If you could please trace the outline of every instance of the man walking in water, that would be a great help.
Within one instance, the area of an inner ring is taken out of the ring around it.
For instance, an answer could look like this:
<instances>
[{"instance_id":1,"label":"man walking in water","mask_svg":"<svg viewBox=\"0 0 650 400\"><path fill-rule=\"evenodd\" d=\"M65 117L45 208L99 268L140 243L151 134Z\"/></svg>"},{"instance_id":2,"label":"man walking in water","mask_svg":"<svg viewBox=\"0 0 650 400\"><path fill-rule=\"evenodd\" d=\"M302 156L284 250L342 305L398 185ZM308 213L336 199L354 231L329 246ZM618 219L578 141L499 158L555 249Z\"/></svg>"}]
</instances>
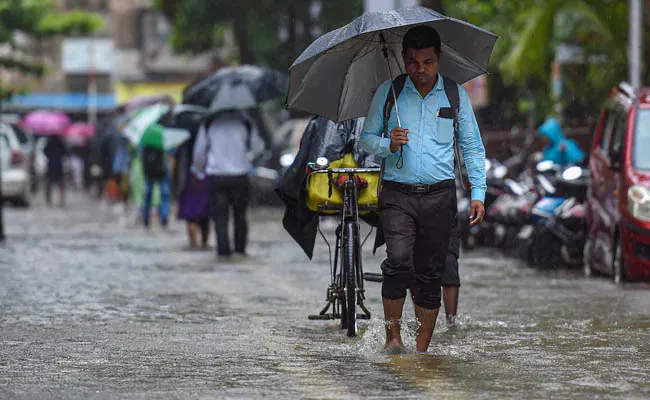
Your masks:
<instances>
[{"instance_id":1,"label":"man walking in water","mask_svg":"<svg viewBox=\"0 0 650 400\"><path fill-rule=\"evenodd\" d=\"M470 223L475 225L481 222L485 212L483 203L486 189L484 164L485 152L468 94L465 89L439 73L439 63L442 56L440 36L435 29L424 25L409 29L403 39L402 53L408 76L402 78L402 89L398 95L397 102L403 127L398 126L393 104L388 110L387 129L390 133L389 137L382 137L387 97L392 96L391 81L384 82L376 92L365 123L361 143L364 148L385 158L385 182L379 197L380 219L387 247L387 257L381 266L384 277L382 289L383 305L386 324L386 350L392 352L404 351L400 330L403 307L408 287L413 287L416 316L420 324L416 339L417 351L424 352L428 349L441 303L441 285L451 232L457 213L454 173L454 141L458 141L466 164L472 189Z\"/></svg>"}]
</instances>

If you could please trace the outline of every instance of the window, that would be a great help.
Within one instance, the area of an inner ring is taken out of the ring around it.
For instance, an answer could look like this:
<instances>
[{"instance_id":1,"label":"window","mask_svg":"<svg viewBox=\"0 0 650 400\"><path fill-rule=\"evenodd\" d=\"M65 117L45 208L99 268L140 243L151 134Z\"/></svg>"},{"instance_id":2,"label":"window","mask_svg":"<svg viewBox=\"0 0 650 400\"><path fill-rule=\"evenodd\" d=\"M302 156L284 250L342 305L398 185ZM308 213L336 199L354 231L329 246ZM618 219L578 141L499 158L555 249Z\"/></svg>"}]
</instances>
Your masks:
<instances>
[{"instance_id":1,"label":"window","mask_svg":"<svg viewBox=\"0 0 650 400\"><path fill-rule=\"evenodd\" d=\"M616 117L613 106L609 106L606 111L605 121L604 122L603 127L599 141L599 148L602 153L606 154L609 147L610 139L611 134Z\"/></svg>"},{"instance_id":2,"label":"window","mask_svg":"<svg viewBox=\"0 0 650 400\"><path fill-rule=\"evenodd\" d=\"M650 110L647 109L638 111L638 117L636 123L632 153L633 155L633 164L635 168L642 170L650 170Z\"/></svg>"},{"instance_id":3,"label":"window","mask_svg":"<svg viewBox=\"0 0 650 400\"><path fill-rule=\"evenodd\" d=\"M624 141L625 133L627 129L627 112L621 106L617 106L614 110L615 120L614 126L612 132L611 141L611 145L609 153L610 160L616 160L620 162L622 157L622 153Z\"/></svg>"}]
</instances>

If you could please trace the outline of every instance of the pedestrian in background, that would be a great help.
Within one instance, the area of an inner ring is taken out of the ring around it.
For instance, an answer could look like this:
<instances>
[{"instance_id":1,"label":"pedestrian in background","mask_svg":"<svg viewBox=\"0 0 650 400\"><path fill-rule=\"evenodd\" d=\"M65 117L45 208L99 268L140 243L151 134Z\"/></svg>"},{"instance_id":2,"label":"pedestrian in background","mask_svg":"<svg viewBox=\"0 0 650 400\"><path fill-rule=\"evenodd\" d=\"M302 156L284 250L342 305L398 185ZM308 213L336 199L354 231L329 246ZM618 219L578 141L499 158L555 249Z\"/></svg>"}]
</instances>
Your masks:
<instances>
[{"instance_id":1,"label":"pedestrian in background","mask_svg":"<svg viewBox=\"0 0 650 400\"><path fill-rule=\"evenodd\" d=\"M59 189L60 197L60 206L65 207L65 187L64 164L65 157L69 154L65 144L61 137L57 135L49 137L46 145L44 149L44 153L47 158L47 171L46 176L47 180L45 193L46 203L51 206L52 202L52 187L56 185Z\"/></svg>"},{"instance_id":2,"label":"pedestrian in background","mask_svg":"<svg viewBox=\"0 0 650 400\"><path fill-rule=\"evenodd\" d=\"M576 142L571 139L566 138L558 121L554 118L548 118L538 129L538 134L544 142L543 156L543 160L549 160L559 165L574 164L582 162L585 157L584 153L580 148Z\"/></svg>"},{"instance_id":3,"label":"pedestrian in background","mask_svg":"<svg viewBox=\"0 0 650 400\"><path fill-rule=\"evenodd\" d=\"M263 151L265 146L256 126L242 111L223 111L210 118L201 126L194 146L192 170L198 180L208 175L211 188L211 215L216 225L217 243L217 256L229 258L233 253L230 242L228 228L231 208L234 216L234 254L245 257L248 234L248 226L246 214L249 201L249 173L252 167L252 156Z\"/></svg>"},{"instance_id":4,"label":"pedestrian in background","mask_svg":"<svg viewBox=\"0 0 650 400\"><path fill-rule=\"evenodd\" d=\"M145 227L149 228L154 185L158 186L160 190L160 203L158 211L158 216L163 227L167 227L171 196L169 167L167 154L165 153L163 143L163 128L160 126L154 126L147 129L142 138L140 144L140 149L145 180L145 187L143 213L143 220Z\"/></svg>"},{"instance_id":5,"label":"pedestrian in background","mask_svg":"<svg viewBox=\"0 0 650 400\"><path fill-rule=\"evenodd\" d=\"M193 160L193 152L200 124L189 112L177 117L176 127L185 129L190 132L190 139L181 146L177 152L176 175L177 188L180 193L178 208L178 218L186 221L189 244L190 250L199 248L197 237L200 231L201 237L201 249L208 249L210 213L210 183L208 178L199 179L194 177L191 171Z\"/></svg>"}]
</instances>

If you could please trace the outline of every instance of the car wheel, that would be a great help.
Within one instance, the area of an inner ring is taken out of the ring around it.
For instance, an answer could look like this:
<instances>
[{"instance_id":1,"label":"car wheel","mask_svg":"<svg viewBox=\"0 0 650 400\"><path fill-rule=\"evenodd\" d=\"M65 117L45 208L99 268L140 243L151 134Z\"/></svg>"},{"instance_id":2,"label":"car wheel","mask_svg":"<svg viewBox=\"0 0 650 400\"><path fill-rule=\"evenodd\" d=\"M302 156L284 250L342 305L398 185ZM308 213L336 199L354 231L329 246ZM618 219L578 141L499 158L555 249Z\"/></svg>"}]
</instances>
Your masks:
<instances>
[{"instance_id":1,"label":"car wheel","mask_svg":"<svg viewBox=\"0 0 650 400\"><path fill-rule=\"evenodd\" d=\"M616 237L615 253L613 254L612 269L612 275L614 283L618 284L626 280L624 263L623 256L623 251L622 240L620 236Z\"/></svg>"}]
</instances>

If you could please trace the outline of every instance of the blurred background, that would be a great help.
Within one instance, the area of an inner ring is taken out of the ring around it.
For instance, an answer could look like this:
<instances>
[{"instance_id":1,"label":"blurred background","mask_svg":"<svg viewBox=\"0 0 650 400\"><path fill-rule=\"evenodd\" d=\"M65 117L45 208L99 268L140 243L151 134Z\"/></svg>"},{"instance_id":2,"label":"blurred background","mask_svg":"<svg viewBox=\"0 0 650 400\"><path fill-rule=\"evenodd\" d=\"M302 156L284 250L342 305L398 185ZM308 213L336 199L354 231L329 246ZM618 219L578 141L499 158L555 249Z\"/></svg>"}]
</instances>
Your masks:
<instances>
[{"instance_id":1,"label":"blurred background","mask_svg":"<svg viewBox=\"0 0 650 400\"><path fill-rule=\"evenodd\" d=\"M0 85L2 89L3 113L20 113L39 108L55 108L92 124L118 106L138 96L165 94L180 103L182 88L225 65L256 64L285 71L305 47L321 34L347 23L364 11L379 11L420 4L483 27L499 35L489 74L469 83L468 87L489 147L494 136L513 127L534 128L551 112L560 113L569 127L577 129L568 135L589 135L591 125L611 87L628 77L628 0L511 1L501 0L256 0L225 1L217 0L41 0L23 1L3 0L2 30L0 34ZM650 3L646 0L642 20L646 36L650 22Z\"/></svg>"}]
</instances>

